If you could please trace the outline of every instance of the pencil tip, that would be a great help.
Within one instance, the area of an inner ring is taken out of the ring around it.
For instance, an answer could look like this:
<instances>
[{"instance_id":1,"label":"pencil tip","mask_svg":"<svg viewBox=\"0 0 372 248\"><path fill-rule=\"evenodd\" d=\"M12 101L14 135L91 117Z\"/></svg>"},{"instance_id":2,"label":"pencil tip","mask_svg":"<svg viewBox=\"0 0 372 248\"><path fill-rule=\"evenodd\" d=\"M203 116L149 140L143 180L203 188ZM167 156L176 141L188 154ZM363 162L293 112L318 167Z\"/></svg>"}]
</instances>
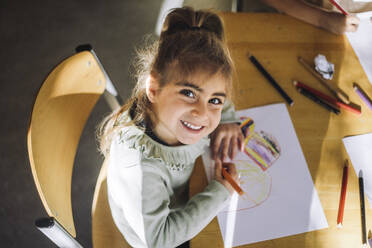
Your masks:
<instances>
[{"instance_id":1,"label":"pencil tip","mask_svg":"<svg viewBox=\"0 0 372 248\"><path fill-rule=\"evenodd\" d=\"M293 80L293 83L296 87L298 83L297 80Z\"/></svg>"},{"instance_id":2,"label":"pencil tip","mask_svg":"<svg viewBox=\"0 0 372 248\"><path fill-rule=\"evenodd\" d=\"M252 54L248 52L247 56L250 57L252 56Z\"/></svg>"},{"instance_id":3,"label":"pencil tip","mask_svg":"<svg viewBox=\"0 0 372 248\"><path fill-rule=\"evenodd\" d=\"M361 169L359 172L359 178L362 178L363 177L363 173Z\"/></svg>"},{"instance_id":4,"label":"pencil tip","mask_svg":"<svg viewBox=\"0 0 372 248\"><path fill-rule=\"evenodd\" d=\"M338 223L337 226L338 229L344 228L343 227L342 223Z\"/></svg>"}]
</instances>

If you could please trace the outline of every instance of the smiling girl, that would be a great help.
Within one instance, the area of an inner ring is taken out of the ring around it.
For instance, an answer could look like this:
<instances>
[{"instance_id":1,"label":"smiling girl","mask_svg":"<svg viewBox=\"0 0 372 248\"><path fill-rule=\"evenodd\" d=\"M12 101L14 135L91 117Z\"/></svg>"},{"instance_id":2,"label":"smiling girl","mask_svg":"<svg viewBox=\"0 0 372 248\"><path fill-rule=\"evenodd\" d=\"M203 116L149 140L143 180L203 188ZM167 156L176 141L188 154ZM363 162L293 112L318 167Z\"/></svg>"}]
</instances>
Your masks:
<instances>
[{"instance_id":1,"label":"smiling girl","mask_svg":"<svg viewBox=\"0 0 372 248\"><path fill-rule=\"evenodd\" d=\"M114 222L129 244L134 247L175 247L189 240L199 233L216 215L228 200L233 191L231 185L223 178L221 161L228 156L233 157L242 143L243 135L239 128L232 104L228 100L231 91L233 66L224 38L222 22L216 14L206 11L197 11L186 7L172 10L166 18L159 41L152 48L148 54L139 54L141 72L137 78L137 84L130 99L122 108L105 119L100 130L100 140L101 150L109 161L107 179L109 203ZM188 194L188 182L194 166L195 159L203 153L205 147L209 145L209 134L212 134L212 149L216 158L214 178L204 190L189 199ZM234 179L237 179L236 169L231 163L227 169Z\"/></svg>"}]
</instances>

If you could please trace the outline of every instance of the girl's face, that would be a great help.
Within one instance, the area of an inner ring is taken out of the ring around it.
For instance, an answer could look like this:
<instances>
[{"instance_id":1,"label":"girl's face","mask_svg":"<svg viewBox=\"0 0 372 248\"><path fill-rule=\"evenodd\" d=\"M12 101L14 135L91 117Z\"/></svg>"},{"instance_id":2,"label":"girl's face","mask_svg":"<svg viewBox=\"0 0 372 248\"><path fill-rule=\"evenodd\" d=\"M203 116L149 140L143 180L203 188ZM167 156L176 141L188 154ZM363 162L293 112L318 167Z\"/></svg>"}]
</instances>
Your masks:
<instances>
[{"instance_id":1,"label":"girl's face","mask_svg":"<svg viewBox=\"0 0 372 248\"><path fill-rule=\"evenodd\" d=\"M170 82L160 89L156 81L151 83L154 86L148 90L148 94L149 98L152 103L154 113L156 118L153 131L157 137L169 145L192 144L198 142L201 138L206 136L213 132L220 122L221 113L226 96L226 82L224 78L218 74L212 76L196 75L185 80Z\"/></svg>"}]
</instances>

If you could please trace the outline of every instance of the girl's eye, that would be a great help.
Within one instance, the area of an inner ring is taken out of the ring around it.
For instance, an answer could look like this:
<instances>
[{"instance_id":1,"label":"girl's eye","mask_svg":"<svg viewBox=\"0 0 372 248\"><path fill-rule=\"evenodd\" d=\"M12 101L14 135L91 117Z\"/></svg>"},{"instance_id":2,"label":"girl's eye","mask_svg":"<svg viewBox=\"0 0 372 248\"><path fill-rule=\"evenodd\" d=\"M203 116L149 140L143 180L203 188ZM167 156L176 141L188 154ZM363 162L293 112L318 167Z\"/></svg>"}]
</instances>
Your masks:
<instances>
[{"instance_id":1,"label":"girl's eye","mask_svg":"<svg viewBox=\"0 0 372 248\"><path fill-rule=\"evenodd\" d=\"M191 98L195 98L195 95L193 91L186 89L184 89L180 91L180 93L186 96Z\"/></svg>"},{"instance_id":2,"label":"girl's eye","mask_svg":"<svg viewBox=\"0 0 372 248\"><path fill-rule=\"evenodd\" d=\"M215 104L213 105L218 105L222 104L222 101L218 98L212 98L214 99L210 99L209 102L210 103Z\"/></svg>"}]
</instances>

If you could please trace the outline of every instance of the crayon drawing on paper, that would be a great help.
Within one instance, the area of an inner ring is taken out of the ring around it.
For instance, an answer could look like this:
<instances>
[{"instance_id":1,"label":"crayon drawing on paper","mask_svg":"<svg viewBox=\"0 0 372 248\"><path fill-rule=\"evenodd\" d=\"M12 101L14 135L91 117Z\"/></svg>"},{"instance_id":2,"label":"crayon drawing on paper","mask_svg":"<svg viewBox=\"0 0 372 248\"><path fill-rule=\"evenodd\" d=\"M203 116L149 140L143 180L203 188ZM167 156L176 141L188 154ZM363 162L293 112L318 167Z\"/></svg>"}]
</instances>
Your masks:
<instances>
[{"instance_id":1,"label":"crayon drawing on paper","mask_svg":"<svg viewBox=\"0 0 372 248\"><path fill-rule=\"evenodd\" d=\"M307 232L328 227L327 221L309 171L291 120L285 104L273 104L265 106L244 110L236 112L242 121L240 125L245 136L244 151L240 152L232 162L236 165L240 178L241 187L245 193L241 198L236 193L231 197L230 204L218 214L218 220L226 248ZM208 150L203 157L203 162L208 180L213 179L213 162L210 157L210 153Z\"/></svg>"}]
</instances>

